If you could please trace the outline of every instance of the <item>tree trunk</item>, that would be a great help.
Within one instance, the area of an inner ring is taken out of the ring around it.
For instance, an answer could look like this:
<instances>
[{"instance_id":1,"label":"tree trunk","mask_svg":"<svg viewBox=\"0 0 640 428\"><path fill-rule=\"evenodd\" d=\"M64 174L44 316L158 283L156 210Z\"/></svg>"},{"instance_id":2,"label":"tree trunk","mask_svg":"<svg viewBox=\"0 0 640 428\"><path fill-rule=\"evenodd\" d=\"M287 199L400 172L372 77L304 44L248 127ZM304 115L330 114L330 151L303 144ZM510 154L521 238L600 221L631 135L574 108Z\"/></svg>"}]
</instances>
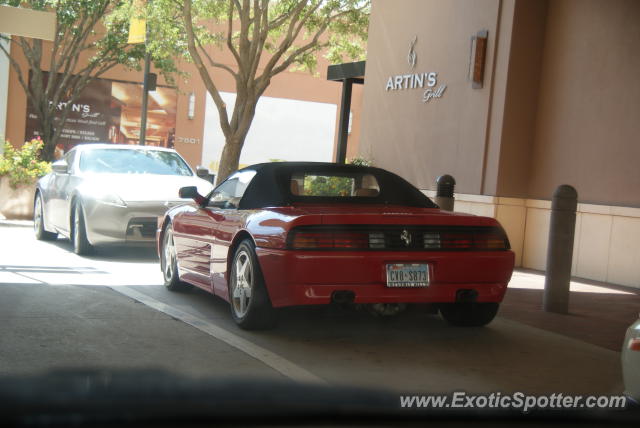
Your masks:
<instances>
[{"instance_id":1,"label":"tree trunk","mask_svg":"<svg viewBox=\"0 0 640 428\"><path fill-rule=\"evenodd\" d=\"M56 161L54 156L57 139L55 137L55 133L54 128L50 121L45 119L40 121L41 125L40 133L42 139L44 143L40 156L42 160L50 162Z\"/></svg>"},{"instance_id":2,"label":"tree trunk","mask_svg":"<svg viewBox=\"0 0 640 428\"><path fill-rule=\"evenodd\" d=\"M239 165L239 160L244 142L244 137L241 139L235 136L227 139L221 155L217 178L216 179L216 185L220 184L223 181L231 174L237 170Z\"/></svg>"}]
</instances>

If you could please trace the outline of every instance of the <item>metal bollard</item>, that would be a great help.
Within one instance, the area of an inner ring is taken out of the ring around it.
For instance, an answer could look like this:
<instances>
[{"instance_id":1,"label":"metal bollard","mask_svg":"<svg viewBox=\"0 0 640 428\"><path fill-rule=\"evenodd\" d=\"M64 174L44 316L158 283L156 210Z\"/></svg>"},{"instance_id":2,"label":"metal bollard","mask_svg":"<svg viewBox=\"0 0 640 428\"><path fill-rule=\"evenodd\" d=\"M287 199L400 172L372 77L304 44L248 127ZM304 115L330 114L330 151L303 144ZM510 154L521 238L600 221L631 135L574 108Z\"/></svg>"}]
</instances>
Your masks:
<instances>
[{"instance_id":1,"label":"metal bollard","mask_svg":"<svg viewBox=\"0 0 640 428\"><path fill-rule=\"evenodd\" d=\"M543 301L543 311L568 314L570 288L570 284L577 204L577 190L570 185L560 185L553 194L552 207L547 255L547 263Z\"/></svg>"},{"instance_id":2,"label":"metal bollard","mask_svg":"<svg viewBox=\"0 0 640 428\"><path fill-rule=\"evenodd\" d=\"M450 175L446 174L438 177L436 181L437 187L437 193L435 199L435 203L443 210L449 211L453 211L454 205L454 188L456 183L454 178Z\"/></svg>"}]
</instances>

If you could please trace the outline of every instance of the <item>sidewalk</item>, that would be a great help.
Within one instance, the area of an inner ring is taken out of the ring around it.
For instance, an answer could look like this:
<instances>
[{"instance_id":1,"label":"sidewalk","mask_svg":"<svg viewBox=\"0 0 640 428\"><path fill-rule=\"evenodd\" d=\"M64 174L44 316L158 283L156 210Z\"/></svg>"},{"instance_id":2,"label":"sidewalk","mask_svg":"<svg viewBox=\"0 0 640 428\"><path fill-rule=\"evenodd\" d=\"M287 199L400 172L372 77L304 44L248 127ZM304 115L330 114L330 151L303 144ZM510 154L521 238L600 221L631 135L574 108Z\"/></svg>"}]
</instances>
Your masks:
<instances>
[{"instance_id":1,"label":"sidewalk","mask_svg":"<svg viewBox=\"0 0 640 428\"><path fill-rule=\"evenodd\" d=\"M550 331L619 352L622 347L626 329L638 319L640 308L640 289L625 287L588 280L573 278L570 287L569 314L565 315L543 312L542 305L544 282L544 272L522 269L517 269L514 273L498 315L531 326Z\"/></svg>"}]
</instances>

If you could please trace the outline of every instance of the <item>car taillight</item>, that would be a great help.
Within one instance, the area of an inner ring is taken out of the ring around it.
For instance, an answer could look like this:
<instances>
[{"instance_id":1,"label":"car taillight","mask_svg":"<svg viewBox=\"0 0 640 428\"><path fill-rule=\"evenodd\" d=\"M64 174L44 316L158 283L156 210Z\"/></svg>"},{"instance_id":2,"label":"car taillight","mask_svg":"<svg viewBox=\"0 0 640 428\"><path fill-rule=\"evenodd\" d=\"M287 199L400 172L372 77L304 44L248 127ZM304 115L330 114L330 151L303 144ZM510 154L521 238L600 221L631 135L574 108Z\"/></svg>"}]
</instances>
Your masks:
<instances>
[{"instance_id":1,"label":"car taillight","mask_svg":"<svg viewBox=\"0 0 640 428\"><path fill-rule=\"evenodd\" d=\"M426 226L410 227L398 226L356 225L353 230L348 230L349 224L342 227L303 227L292 231L288 238L288 249L343 249L403 251L497 251L510 249L509 241L502 227Z\"/></svg>"},{"instance_id":2,"label":"car taillight","mask_svg":"<svg viewBox=\"0 0 640 428\"><path fill-rule=\"evenodd\" d=\"M369 249L369 233L330 231L296 231L290 242L290 247L294 249L329 249L333 248L342 249Z\"/></svg>"},{"instance_id":3,"label":"car taillight","mask_svg":"<svg viewBox=\"0 0 640 428\"><path fill-rule=\"evenodd\" d=\"M467 231L450 231L427 233L423 234L424 249L463 250L504 250L511 249L508 240L503 230L499 228L490 228L485 230Z\"/></svg>"},{"instance_id":4,"label":"car taillight","mask_svg":"<svg viewBox=\"0 0 640 428\"><path fill-rule=\"evenodd\" d=\"M480 232L474 233L474 247L478 249L485 250L502 250L509 249L510 247L508 240L506 236L503 231L499 230L493 230L495 231L484 232Z\"/></svg>"},{"instance_id":5,"label":"car taillight","mask_svg":"<svg viewBox=\"0 0 640 428\"><path fill-rule=\"evenodd\" d=\"M444 232L440 234L440 248L445 249L469 249L473 247L473 234L468 232Z\"/></svg>"}]
</instances>

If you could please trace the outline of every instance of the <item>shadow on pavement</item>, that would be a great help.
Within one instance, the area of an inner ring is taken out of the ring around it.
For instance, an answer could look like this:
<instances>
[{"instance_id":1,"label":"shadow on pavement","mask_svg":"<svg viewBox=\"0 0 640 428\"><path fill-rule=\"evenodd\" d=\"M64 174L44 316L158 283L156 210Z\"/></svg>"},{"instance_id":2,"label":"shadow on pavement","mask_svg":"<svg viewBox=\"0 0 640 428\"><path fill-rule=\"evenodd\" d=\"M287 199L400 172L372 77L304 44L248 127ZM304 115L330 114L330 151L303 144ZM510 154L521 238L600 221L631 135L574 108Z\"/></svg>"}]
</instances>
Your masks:
<instances>
[{"instance_id":1,"label":"shadow on pavement","mask_svg":"<svg viewBox=\"0 0 640 428\"><path fill-rule=\"evenodd\" d=\"M126 263L143 263L154 262L158 260L155 245L135 246L120 245L116 246L102 246L94 247L94 251L91 255L83 256L82 257L89 260L96 260ZM72 244L68 239L58 238L57 240L48 242L48 243L57 247L64 251L73 252Z\"/></svg>"},{"instance_id":2,"label":"shadow on pavement","mask_svg":"<svg viewBox=\"0 0 640 428\"><path fill-rule=\"evenodd\" d=\"M543 290L509 288L499 312L500 316L528 325L571 337L618 352L621 350L626 330L630 325L638 319L638 311L640 307L640 295L631 292L625 293L615 292L622 287L609 287L612 293L600 292L571 291L569 303L569 314L559 314L542 311Z\"/></svg>"},{"instance_id":3,"label":"shadow on pavement","mask_svg":"<svg viewBox=\"0 0 640 428\"><path fill-rule=\"evenodd\" d=\"M416 333L421 333L421 341L431 337L446 340L457 337L474 337L473 341L485 336L500 337L502 333L490 327L464 328L450 326L434 311L432 306L419 304L409 305L406 310L395 316L382 317L373 315L362 307L357 305L345 306L331 304L329 305L312 305L281 308L278 315L279 320L276 328L272 330L249 332L251 336L275 337L302 342L314 342L322 339L333 338L339 342L341 338L348 338L350 344L363 343L401 343L406 346L416 339ZM201 303L200 308L213 314L222 321L225 327L235 332L241 332L232 321L229 302L195 287L181 294L188 299L196 299Z\"/></svg>"}]
</instances>

